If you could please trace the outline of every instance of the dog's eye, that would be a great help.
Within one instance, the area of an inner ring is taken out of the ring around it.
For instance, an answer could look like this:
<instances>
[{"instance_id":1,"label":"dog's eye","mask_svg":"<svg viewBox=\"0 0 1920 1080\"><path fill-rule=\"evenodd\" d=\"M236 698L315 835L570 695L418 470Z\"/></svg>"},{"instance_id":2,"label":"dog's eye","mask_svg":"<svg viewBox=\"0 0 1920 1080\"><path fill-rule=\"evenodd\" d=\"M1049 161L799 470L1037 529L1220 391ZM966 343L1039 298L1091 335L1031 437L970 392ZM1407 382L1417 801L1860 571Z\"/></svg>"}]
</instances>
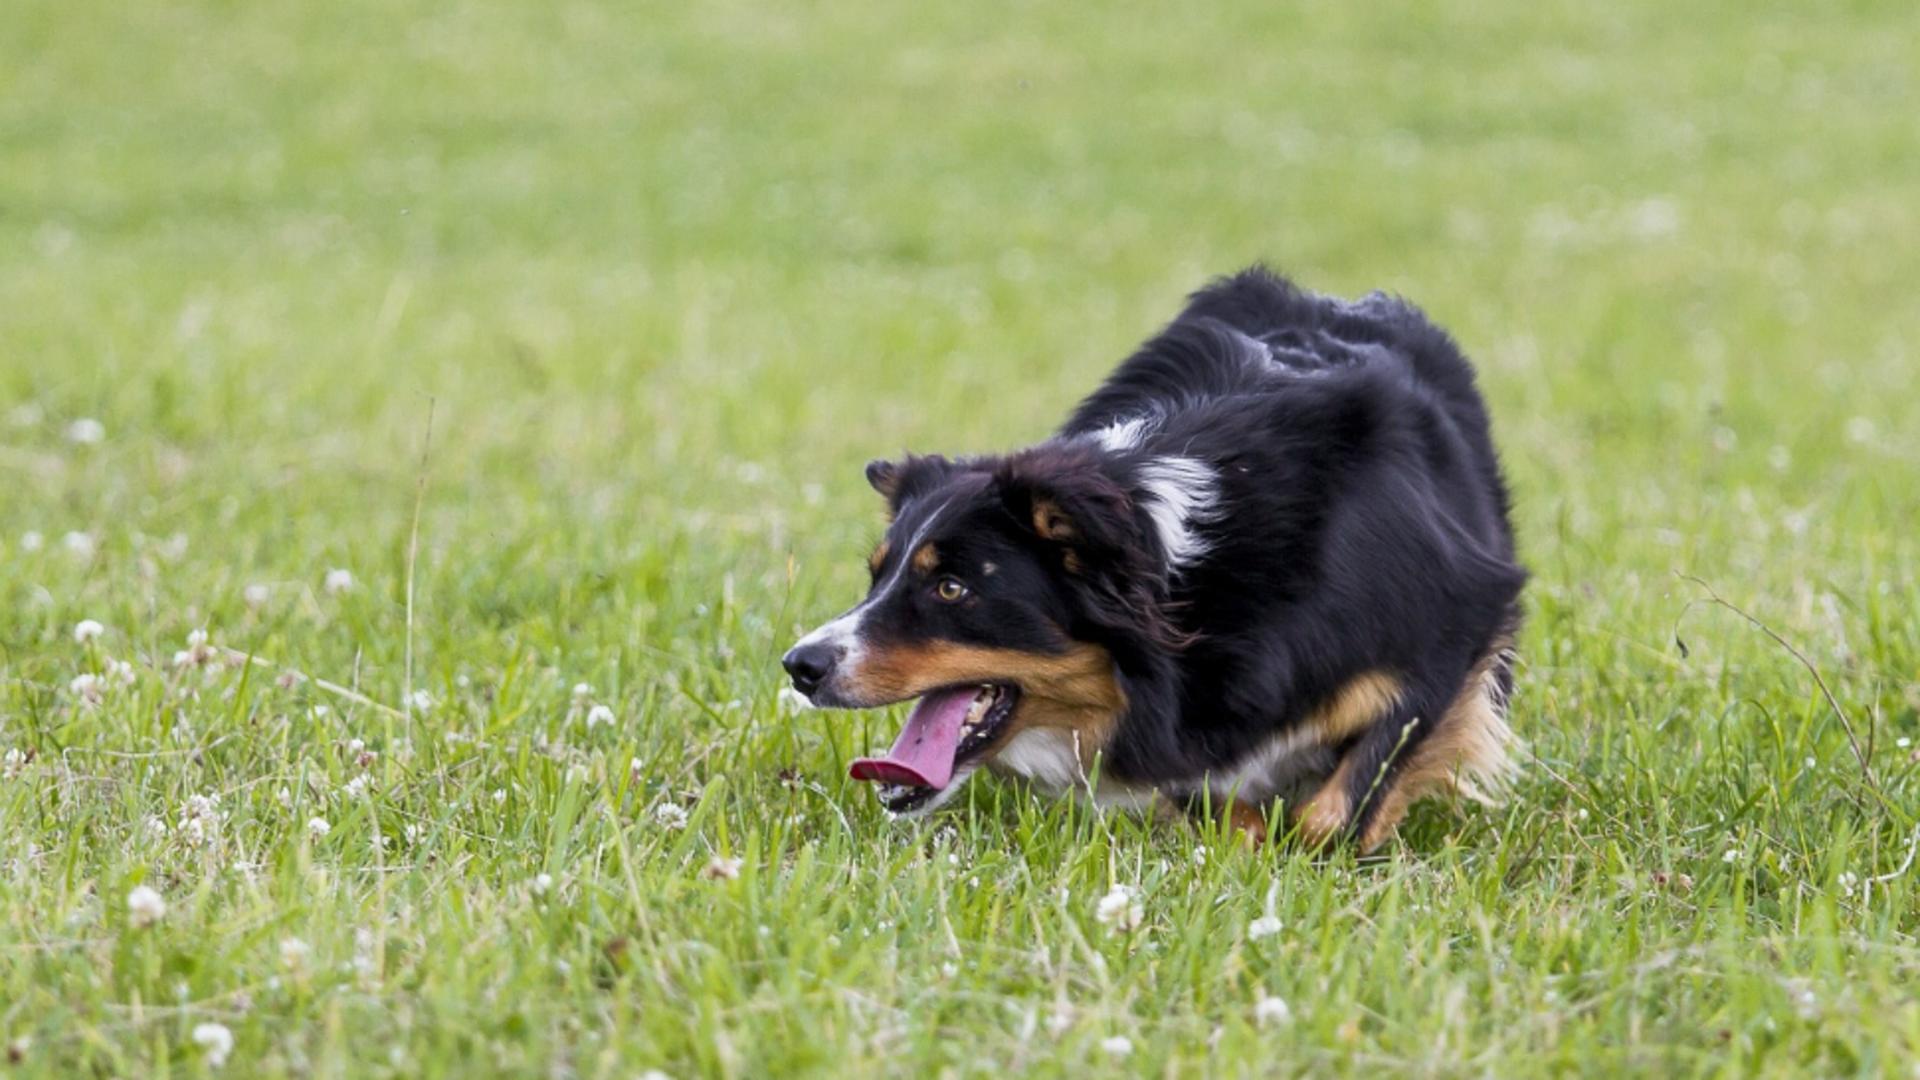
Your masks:
<instances>
[{"instance_id":1,"label":"dog's eye","mask_svg":"<svg viewBox=\"0 0 1920 1080\"><path fill-rule=\"evenodd\" d=\"M956 602L964 598L968 593L967 586L958 579L951 576L945 576L937 581L934 588L935 594L940 600L950 603Z\"/></svg>"}]
</instances>

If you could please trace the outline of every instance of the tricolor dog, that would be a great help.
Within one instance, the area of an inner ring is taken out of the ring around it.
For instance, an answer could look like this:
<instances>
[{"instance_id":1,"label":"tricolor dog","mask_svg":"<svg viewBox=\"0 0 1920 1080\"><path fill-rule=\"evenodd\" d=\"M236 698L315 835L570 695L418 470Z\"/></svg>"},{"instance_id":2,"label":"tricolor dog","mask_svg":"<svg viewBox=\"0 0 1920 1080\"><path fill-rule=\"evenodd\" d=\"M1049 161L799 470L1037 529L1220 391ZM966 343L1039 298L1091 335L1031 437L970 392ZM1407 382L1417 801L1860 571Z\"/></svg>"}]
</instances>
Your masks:
<instances>
[{"instance_id":1,"label":"tricolor dog","mask_svg":"<svg viewBox=\"0 0 1920 1080\"><path fill-rule=\"evenodd\" d=\"M1508 497L1472 368L1451 339L1408 302L1377 293L1354 302L1318 296L1257 267L1210 285L1085 400L1051 439L1013 453L957 458L912 455L867 466L867 480L886 500L891 522L870 560L872 588L855 607L802 638L782 660L797 689L821 707L865 709L916 700L892 749L851 766L893 813L924 812L948 801L981 766L1050 791L1145 807L1215 807L1256 837L1280 819L1313 845L1345 837L1367 851L1389 838L1413 801L1432 795L1492 796L1512 769L1507 707L1524 569L1516 562Z\"/></svg>"}]
</instances>

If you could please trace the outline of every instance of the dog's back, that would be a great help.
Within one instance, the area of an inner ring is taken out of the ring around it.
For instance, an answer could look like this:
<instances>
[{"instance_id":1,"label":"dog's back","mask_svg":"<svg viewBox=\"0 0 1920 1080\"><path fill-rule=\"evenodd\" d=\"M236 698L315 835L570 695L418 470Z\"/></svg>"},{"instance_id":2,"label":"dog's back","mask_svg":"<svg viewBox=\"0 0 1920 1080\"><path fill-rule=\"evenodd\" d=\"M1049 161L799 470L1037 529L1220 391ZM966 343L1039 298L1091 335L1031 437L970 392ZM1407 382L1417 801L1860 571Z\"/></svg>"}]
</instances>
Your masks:
<instances>
[{"instance_id":1,"label":"dog's back","mask_svg":"<svg viewBox=\"0 0 1920 1080\"><path fill-rule=\"evenodd\" d=\"M1508 498L1471 366L1448 336L1409 303L1378 293L1350 302L1306 292L1259 267L1217 282L1193 296L1180 316L1127 360L1078 408L1059 434L1137 457L1146 476L1165 460L1183 463L1173 481L1182 491L1146 485L1150 504L1182 501L1188 518L1171 608L1196 639L1180 658L1178 722L1125 727L1109 751L1115 773L1227 795L1225 777L1255 795L1309 796L1324 766L1348 763L1317 798L1333 831L1350 828L1370 846L1418 793L1451 785L1475 794L1505 772L1507 661L1524 573L1515 563ZM1372 707L1328 725L1330 702L1370 697Z\"/></svg>"}]
</instances>

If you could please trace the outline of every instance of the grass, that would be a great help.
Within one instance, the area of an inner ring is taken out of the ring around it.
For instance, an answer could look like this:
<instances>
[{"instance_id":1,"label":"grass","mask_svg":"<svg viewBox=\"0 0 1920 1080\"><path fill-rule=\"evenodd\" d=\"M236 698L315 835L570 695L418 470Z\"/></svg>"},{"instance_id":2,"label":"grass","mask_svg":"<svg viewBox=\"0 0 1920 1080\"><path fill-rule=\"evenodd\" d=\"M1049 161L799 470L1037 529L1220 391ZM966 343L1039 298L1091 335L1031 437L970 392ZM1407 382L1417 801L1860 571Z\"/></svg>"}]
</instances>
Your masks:
<instances>
[{"instance_id":1,"label":"grass","mask_svg":"<svg viewBox=\"0 0 1920 1080\"><path fill-rule=\"evenodd\" d=\"M102 4L23 0L0 37L0 808L0 1034L8 1076L205 1074L229 1029L234 1076L1260 1074L1912 1076L1920 1053L1920 776L1920 481L1920 207L1913 4L1539 3L1411 13L1336 3L1100 12L1025 5ZM1328 292L1403 291L1452 328L1481 366L1516 489L1531 586L1516 718L1532 752L1517 798L1499 811L1424 809L1384 859L1242 850L1213 832L1158 828L987 782L928 824L889 825L843 763L891 734L895 718L789 711L773 660L797 631L853 601L879 517L859 464L903 448L977 450L1033 441L1198 282L1260 256ZM1114 885L1137 890L1141 925L1122 933L1097 910ZM160 892L165 916L142 928L126 900L142 884ZM1709 587L1780 637L1707 600ZM97 705L75 677L107 674Z\"/></svg>"}]
</instances>

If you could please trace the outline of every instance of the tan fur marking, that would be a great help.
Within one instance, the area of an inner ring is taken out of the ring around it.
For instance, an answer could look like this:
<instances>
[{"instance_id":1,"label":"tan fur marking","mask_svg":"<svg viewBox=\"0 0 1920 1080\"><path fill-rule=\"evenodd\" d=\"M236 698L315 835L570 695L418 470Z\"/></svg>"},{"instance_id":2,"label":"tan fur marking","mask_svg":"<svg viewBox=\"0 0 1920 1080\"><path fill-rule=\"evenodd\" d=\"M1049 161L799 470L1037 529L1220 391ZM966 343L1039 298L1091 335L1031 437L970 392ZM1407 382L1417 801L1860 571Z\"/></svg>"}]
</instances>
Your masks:
<instances>
[{"instance_id":1,"label":"tan fur marking","mask_svg":"<svg viewBox=\"0 0 1920 1080\"><path fill-rule=\"evenodd\" d=\"M1076 535L1072 522L1051 499L1039 498L1032 502L1033 525L1037 534L1043 538L1058 541L1072 540Z\"/></svg>"},{"instance_id":2,"label":"tan fur marking","mask_svg":"<svg viewBox=\"0 0 1920 1080\"><path fill-rule=\"evenodd\" d=\"M1232 801L1228 809L1228 823L1242 841L1252 847L1257 847L1265 843L1267 836L1267 820L1265 814L1258 807L1236 799Z\"/></svg>"},{"instance_id":3,"label":"tan fur marking","mask_svg":"<svg viewBox=\"0 0 1920 1080\"><path fill-rule=\"evenodd\" d=\"M1302 842L1310 848L1319 848L1332 842L1344 831L1351 817L1352 810L1347 794L1353 759L1349 757L1342 761L1335 771L1314 795L1295 812L1293 818Z\"/></svg>"},{"instance_id":4,"label":"tan fur marking","mask_svg":"<svg viewBox=\"0 0 1920 1080\"><path fill-rule=\"evenodd\" d=\"M1431 735L1412 752L1390 788L1381 794L1381 802L1360 839L1361 851L1370 851L1390 837L1413 803L1430 796L1465 798L1485 804L1495 803L1511 779L1515 767L1508 752L1514 740L1501 706L1496 671L1500 649L1496 649L1474 670Z\"/></svg>"},{"instance_id":5,"label":"tan fur marking","mask_svg":"<svg viewBox=\"0 0 1920 1080\"><path fill-rule=\"evenodd\" d=\"M1345 683L1310 715L1307 722L1323 744L1339 743L1365 730L1397 703L1402 689L1400 681L1388 672L1374 670L1364 672Z\"/></svg>"},{"instance_id":6,"label":"tan fur marking","mask_svg":"<svg viewBox=\"0 0 1920 1080\"><path fill-rule=\"evenodd\" d=\"M939 564L938 554L933 544L929 543L923 545L913 554L911 563L915 571L924 575L931 575L937 568Z\"/></svg>"},{"instance_id":7,"label":"tan fur marking","mask_svg":"<svg viewBox=\"0 0 1920 1080\"><path fill-rule=\"evenodd\" d=\"M869 557L869 565L871 573L878 574L890 551L890 543L883 539L876 547Z\"/></svg>"},{"instance_id":8,"label":"tan fur marking","mask_svg":"<svg viewBox=\"0 0 1920 1080\"><path fill-rule=\"evenodd\" d=\"M882 702L905 700L935 688L972 683L1015 682L1021 689L1020 704L1002 739L1032 727L1053 727L1073 730L1083 766L1091 767L1095 753L1105 746L1126 703L1116 679L1110 654L1100 647L1081 643L1060 654L1043 654L945 643L874 650L868 654L857 673L850 673L848 690L859 700Z\"/></svg>"},{"instance_id":9,"label":"tan fur marking","mask_svg":"<svg viewBox=\"0 0 1920 1080\"><path fill-rule=\"evenodd\" d=\"M1374 670L1360 673L1339 688L1309 716L1306 722L1322 745L1336 744L1363 732L1395 706L1403 689L1399 679L1386 671ZM1292 816L1304 844L1317 848L1337 838L1349 821L1352 811L1347 794L1352 759L1345 759L1312 797L1295 809Z\"/></svg>"}]
</instances>

